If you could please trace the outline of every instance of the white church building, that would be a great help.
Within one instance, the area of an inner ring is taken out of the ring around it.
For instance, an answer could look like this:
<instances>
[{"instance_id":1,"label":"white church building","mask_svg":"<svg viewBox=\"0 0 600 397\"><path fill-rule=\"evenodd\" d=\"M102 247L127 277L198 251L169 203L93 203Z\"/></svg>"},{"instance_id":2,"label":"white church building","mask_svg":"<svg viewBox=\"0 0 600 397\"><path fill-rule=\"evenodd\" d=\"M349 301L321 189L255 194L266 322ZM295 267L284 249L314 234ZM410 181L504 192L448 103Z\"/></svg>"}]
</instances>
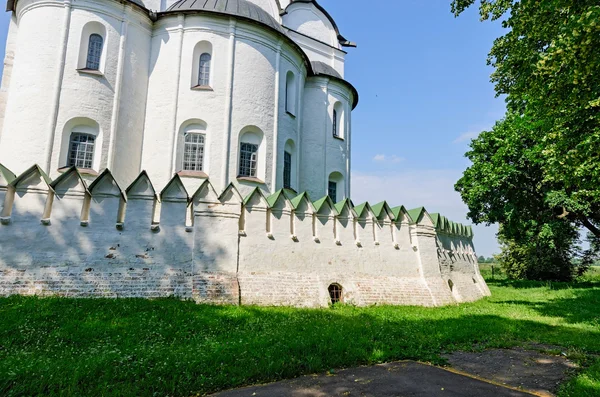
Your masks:
<instances>
[{"instance_id":1,"label":"white church building","mask_svg":"<svg viewBox=\"0 0 600 397\"><path fill-rule=\"evenodd\" d=\"M71 166L77 166L83 175L92 178L108 167L120 183L127 187L144 169L155 184L163 187L176 172L183 178L209 178L218 191L233 182L244 194L258 186L268 193L287 187L319 198L330 191L336 202L350 195L351 112L358 102L357 90L344 79L345 48L354 45L342 37L332 17L316 2L282 0L8 0L8 10L12 12L2 87L0 153L2 163L18 175L32 164L38 164L52 179Z\"/></svg>"},{"instance_id":2,"label":"white church building","mask_svg":"<svg viewBox=\"0 0 600 397\"><path fill-rule=\"evenodd\" d=\"M410 210L385 203L355 205L351 199L352 110L358 105L358 91L344 78L346 50L356 45L344 37L330 14L315 0L6 0L6 10L11 14L0 94L0 295L56 295L76 297L177 297L203 303L282 305L320 307L341 301L358 305L389 304L436 306L479 299L490 294L478 268L472 229L421 208Z\"/></svg>"}]
</instances>

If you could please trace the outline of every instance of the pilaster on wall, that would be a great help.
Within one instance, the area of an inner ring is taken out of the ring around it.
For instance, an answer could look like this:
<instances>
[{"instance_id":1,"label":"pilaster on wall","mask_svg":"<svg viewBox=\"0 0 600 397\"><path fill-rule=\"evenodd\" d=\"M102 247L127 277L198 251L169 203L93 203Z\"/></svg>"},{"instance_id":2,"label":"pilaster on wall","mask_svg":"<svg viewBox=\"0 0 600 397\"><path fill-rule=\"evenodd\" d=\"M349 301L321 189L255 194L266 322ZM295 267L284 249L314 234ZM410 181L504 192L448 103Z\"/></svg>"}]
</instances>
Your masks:
<instances>
[{"instance_id":1,"label":"pilaster on wall","mask_svg":"<svg viewBox=\"0 0 600 397\"><path fill-rule=\"evenodd\" d=\"M193 259L193 299L199 303L239 304L240 294L237 278L238 264L238 252L242 198L233 185L229 185L218 199L213 187L207 180L194 196L194 236Z\"/></svg>"},{"instance_id":2,"label":"pilaster on wall","mask_svg":"<svg viewBox=\"0 0 600 397\"><path fill-rule=\"evenodd\" d=\"M442 279L437 255L436 234L433 224L426 213L421 213L420 219L416 220L416 224L411 225L411 237L414 248L417 253L421 275L430 292L435 305L438 306L457 302L459 297L454 294L448 284Z\"/></svg>"}]
</instances>

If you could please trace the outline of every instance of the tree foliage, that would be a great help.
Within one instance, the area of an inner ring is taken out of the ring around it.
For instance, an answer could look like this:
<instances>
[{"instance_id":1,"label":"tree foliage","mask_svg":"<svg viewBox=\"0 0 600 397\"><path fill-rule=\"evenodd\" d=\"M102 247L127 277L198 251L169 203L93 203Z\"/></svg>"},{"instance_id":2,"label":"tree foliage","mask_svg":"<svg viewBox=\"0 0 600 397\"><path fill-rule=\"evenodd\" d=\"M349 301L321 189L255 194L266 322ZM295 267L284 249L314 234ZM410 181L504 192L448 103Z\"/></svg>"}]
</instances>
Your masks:
<instances>
[{"instance_id":1,"label":"tree foliage","mask_svg":"<svg viewBox=\"0 0 600 397\"><path fill-rule=\"evenodd\" d=\"M487 62L495 68L491 78L498 95L507 95L507 115L490 131L484 132L473 142L467 156L473 163L456 186L469 208L469 216L476 223L500 223L500 236L504 242L504 261L514 263L528 259L539 258L541 247L548 255L546 262L570 262L575 252L577 229L585 226L596 241L600 236L600 0L479 0L481 19L501 19L507 33L495 41ZM452 10L457 16L477 0L453 0ZM531 278L552 278L547 271ZM526 272L519 272L518 277L532 277Z\"/></svg>"}]
</instances>

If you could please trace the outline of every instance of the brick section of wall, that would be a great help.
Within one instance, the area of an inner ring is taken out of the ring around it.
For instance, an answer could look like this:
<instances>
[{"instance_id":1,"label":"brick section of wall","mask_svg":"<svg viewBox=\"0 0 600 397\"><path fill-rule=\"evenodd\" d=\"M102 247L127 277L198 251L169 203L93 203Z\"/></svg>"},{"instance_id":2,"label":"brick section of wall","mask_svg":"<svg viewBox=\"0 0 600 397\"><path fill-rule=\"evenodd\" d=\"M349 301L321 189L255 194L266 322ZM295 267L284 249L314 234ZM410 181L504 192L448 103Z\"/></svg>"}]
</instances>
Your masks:
<instances>
[{"instance_id":1,"label":"brick section of wall","mask_svg":"<svg viewBox=\"0 0 600 397\"><path fill-rule=\"evenodd\" d=\"M381 304L402 305L434 306L434 301L424 279L417 278L386 277L363 274L307 274L275 272L271 273L243 273L239 275L240 286L242 297L242 304L274 306L281 305L303 307L320 307L327 306L330 302L328 287L334 283L340 285L343 290L343 299L345 303L365 306ZM446 285L447 293L452 303L450 292ZM441 278L440 285L444 285Z\"/></svg>"},{"instance_id":2,"label":"brick section of wall","mask_svg":"<svg viewBox=\"0 0 600 397\"><path fill-rule=\"evenodd\" d=\"M367 277L356 278L357 294L360 300L360 305L400 305L423 306L431 307L435 305L431 293L423 279L419 278L377 277L369 276Z\"/></svg>"},{"instance_id":3,"label":"brick section of wall","mask_svg":"<svg viewBox=\"0 0 600 397\"><path fill-rule=\"evenodd\" d=\"M325 293L318 288L324 285L325 281L322 282L320 276L315 274L285 273L281 272L259 273L241 273L238 275L242 297L242 304L253 305L278 306L317 307L327 305L328 295L326 289L328 285L324 287Z\"/></svg>"},{"instance_id":4,"label":"brick section of wall","mask_svg":"<svg viewBox=\"0 0 600 397\"><path fill-rule=\"evenodd\" d=\"M239 304L240 298L240 289L238 280L235 274L219 273L202 273L193 276L193 288L192 295L195 302L205 304Z\"/></svg>"},{"instance_id":5,"label":"brick section of wall","mask_svg":"<svg viewBox=\"0 0 600 397\"><path fill-rule=\"evenodd\" d=\"M163 266L154 266L146 268L132 268L118 267L108 270L100 270L89 267L77 266L62 267L44 266L46 267L23 269L0 269L0 296L6 296L15 294L24 295L78 297L142 298L176 297L183 299L192 299L192 275L188 269Z\"/></svg>"}]
</instances>

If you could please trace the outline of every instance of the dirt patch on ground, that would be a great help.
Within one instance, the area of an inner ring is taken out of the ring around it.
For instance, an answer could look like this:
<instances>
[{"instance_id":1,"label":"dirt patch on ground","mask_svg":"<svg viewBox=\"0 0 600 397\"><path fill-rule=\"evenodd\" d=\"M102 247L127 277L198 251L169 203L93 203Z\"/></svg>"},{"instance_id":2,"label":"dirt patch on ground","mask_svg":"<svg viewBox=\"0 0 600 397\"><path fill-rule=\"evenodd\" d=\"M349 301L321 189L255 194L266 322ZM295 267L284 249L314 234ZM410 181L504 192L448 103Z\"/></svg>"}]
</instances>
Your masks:
<instances>
[{"instance_id":1,"label":"dirt patch on ground","mask_svg":"<svg viewBox=\"0 0 600 397\"><path fill-rule=\"evenodd\" d=\"M576 364L568 360L563 354L553 355L546 354L539 351L552 351L561 352L560 348L541 346L532 346L531 349L516 348L512 349L494 349L476 353L456 352L445 356L452 368L464 373L505 385L533 392L541 396L554 396L560 385L578 368Z\"/></svg>"}]
</instances>

